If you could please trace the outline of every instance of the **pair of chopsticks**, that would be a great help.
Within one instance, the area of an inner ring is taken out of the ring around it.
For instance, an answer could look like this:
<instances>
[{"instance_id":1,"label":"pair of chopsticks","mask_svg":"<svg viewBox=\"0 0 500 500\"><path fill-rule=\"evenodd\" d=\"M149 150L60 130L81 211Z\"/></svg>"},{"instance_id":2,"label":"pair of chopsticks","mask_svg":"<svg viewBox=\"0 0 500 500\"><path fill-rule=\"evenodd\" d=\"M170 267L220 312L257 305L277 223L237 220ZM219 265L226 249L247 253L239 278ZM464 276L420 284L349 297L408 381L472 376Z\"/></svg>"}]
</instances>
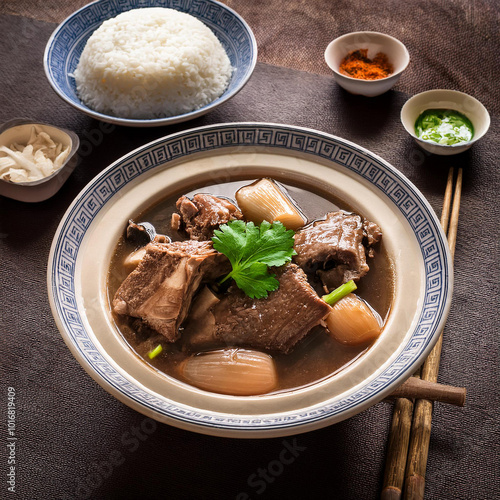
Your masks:
<instances>
[{"instance_id":1,"label":"pair of chopsticks","mask_svg":"<svg viewBox=\"0 0 500 500\"><path fill-rule=\"evenodd\" d=\"M400 398L395 402L388 444L383 486L381 500L400 500L402 496L406 500L420 500L424 499L425 479L431 430L433 402L427 399L416 399ZM452 260L454 258L462 185L462 167L458 171L455 188L453 197L453 190L454 168L449 169L443 204L443 208L440 223L447 237ZM414 377L421 380L436 383L439 369L443 338L441 332L435 346L419 371Z\"/></svg>"}]
</instances>

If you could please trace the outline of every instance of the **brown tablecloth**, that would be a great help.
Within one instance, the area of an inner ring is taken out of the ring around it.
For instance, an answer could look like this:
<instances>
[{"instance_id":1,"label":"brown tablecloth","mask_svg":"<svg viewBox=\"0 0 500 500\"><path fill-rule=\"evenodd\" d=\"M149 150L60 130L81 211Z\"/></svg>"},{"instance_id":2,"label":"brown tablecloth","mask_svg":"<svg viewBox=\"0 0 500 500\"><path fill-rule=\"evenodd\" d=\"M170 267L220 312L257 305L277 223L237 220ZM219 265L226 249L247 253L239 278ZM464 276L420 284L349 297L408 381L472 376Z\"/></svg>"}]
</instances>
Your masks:
<instances>
[{"instance_id":1,"label":"brown tablecloth","mask_svg":"<svg viewBox=\"0 0 500 500\"><path fill-rule=\"evenodd\" d=\"M379 498L392 405L383 402L344 422L296 437L262 440L233 440L204 436L149 421L108 394L83 371L62 341L51 315L46 292L46 265L51 241L63 213L82 187L108 164L139 145L181 129L213 123L240 121L278 122L314 128L352 140L382 156L412 180L440 214L447 172L450 165L464 167L464 184L455 263L455 294L445 333L439 381L467 387L468 397L465 409L435 404L427 474L426 499L499 499L498 354L498 233L497 229L499 177L495 151L499 136L497 73L492 72L498 56L498 36L491 25L499 10L480 2L484 10L464 8L454 1L455 10L430 1L406 7L388 0L378 3L373 17L365 13L367 28L376 28L378 18L394 27L389 31L407 43L412 53L413 77L405 79L393 91L374 99L350 96L337 86L331 77L259 63L249 83L236 97L205 117L179 126L153 129L115 128L85 157L58 194L46 202L30 205L0 197L0 311L0 347L2 395L2 429L6 430L7 387L16 389L16 495L7 492L7 441L3 437L0 497L30 499L82 498L103 499L220 499L241 498L304 499L308 498L371 499ZM42 57L45 44L56 24L7 15L0 16L0 123L22 115L72 129L85 141L100 124L66 105L51 90L43 74ZM454 157L425 156L404 132L398 114L409 93L438 87L454 88L472 93L492 111L492 126L487 136L468 152ZM459 54L439 59L420 58L419 53L439 53L448 42L428 48L428 40L439 29L441 40L454 36ZM337 6L346 22L341 32L364 28L352 3L337 2L328 12L335 19ZM312 6L305 2L281 2L296 15L282 20L292 26L299 16L304 24ZM266 13L267 2L256 2L248 15L251 26L269 23ZM294 459L283 465L279 456L285 448ZM268 29L263 45L269 48L272 31ZM245 15L236 0L228 3ZM331 38L340 33L337 19ZM467 42L472 49L460 53Z\"/></svg>"}]
</instances>

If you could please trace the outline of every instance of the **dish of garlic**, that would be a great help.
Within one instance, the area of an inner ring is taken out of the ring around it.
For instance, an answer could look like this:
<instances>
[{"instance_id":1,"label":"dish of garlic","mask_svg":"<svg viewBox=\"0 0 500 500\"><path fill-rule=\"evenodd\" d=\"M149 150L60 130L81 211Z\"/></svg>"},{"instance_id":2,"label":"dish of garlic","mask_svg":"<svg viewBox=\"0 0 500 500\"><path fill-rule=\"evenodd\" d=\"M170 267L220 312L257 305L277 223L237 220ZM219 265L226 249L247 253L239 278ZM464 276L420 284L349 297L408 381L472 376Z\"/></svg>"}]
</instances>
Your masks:
<instances>
[{"instance_id":1,"label":"dish of garlic","mask_svg":"<svg viewBox=\"0 0 500 500\"><path fill-rule=\"evenodd\" d=\"M70 152L71 146L64 148L62 143L56 143L47 133L42 131L37 125L33 125L29 139L26 145L16 143L12 143L10 147L0 146L0 179L17 183L36 181L45 178L49 176L62 167Z\"/></svg>"}]
</instances>

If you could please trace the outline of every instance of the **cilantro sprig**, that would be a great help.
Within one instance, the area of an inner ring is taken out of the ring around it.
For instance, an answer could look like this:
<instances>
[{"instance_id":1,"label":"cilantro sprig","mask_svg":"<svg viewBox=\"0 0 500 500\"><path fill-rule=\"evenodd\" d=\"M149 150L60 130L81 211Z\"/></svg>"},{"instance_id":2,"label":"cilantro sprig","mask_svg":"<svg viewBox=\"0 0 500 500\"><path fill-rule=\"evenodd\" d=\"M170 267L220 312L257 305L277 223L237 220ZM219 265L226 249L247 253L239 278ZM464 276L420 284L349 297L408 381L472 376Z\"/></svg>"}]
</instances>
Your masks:
<instances>
[{"instance_id":1,"label":"cilantro sprig","mask_svg":"<svg viewBox=\"0 0 500 500\"><path fill-rule=\"evenodd\" d=\"M234 220L222 225L219 230L214 230L213 245L214 249L227 256L232 266L231 272L222 279L221 283L232 278L238 287L246 293L250 298L267 298L268 292L276 290L280 285L274 274L269 273L268 266L279 267L290 261L295 252L293 248L294 242L294 230L287 230L283 224L279 222L270 223L265 220L258 226L251 222L246 222L239 220Z\"/></svg>"}]
</instances>

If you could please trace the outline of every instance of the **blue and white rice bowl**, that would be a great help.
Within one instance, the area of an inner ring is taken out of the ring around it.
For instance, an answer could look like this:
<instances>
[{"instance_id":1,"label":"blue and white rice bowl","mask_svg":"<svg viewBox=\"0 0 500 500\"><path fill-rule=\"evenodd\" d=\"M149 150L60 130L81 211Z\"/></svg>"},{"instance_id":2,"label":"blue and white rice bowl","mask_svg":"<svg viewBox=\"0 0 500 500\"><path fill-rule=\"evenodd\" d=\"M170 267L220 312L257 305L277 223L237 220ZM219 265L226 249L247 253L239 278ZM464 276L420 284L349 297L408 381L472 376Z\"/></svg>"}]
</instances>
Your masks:
<instances>
[{"instance_id":1,"label":"blue and white rice bowl","mask_svg":"<svg viewBox=\"0 0 500 500\"><path fill-rule=\"evenodd\" d=\"M413 184L396 169L370 151L340 138L316 131L293 126L257 123L236 123L215 125L188 130L156 140L133 151L106 168L85 187L64 215L53 241L48 263L48 291L53 313L61 334L74 356L97 382L115 397L145 415L177 427L212 435L249 438L285 436L321 428L355 415L384 398L412 374L429 353L437 339L448 315L452 292L452 263L445 236L430 205ZM244 177L274 176L312 187L321 183L322 190L342 199L355 210L382 227L386 249L395 270L394 303L382 335L369 350L340 372L310 386L275 394L241 397L210 393L184 383L156 370L140 359L124 341L112 319L107 294L106 278L113 252L128 219L169 195L194 189L193 178L200 185Z\"/></svg>"},{"instance_id":2,"label":"blue and white rice bowl","mask_svg":"<svg viewBox=\"0 0 500 500\"><path fill-rule=\"evenodd\" d=\"M132 0L98 0L75 12L59 25L48 41L44 56L44 69L49 82L57 94L68 103L77 109L99 120L120 125L139 127L165 126L190 120L206 114L237 94L247 82L252 74L257 60L257 44L252 31L248 25L238 14L228 7L214 0L199 0L195 2L188 0L143 0L139 5ZM103 22L131 9L150 7L161 7L173 9L193 16L204 23L215 35L221 43L229 58L233 71L228 85L222 95L203 107L177 116L149 119L124 118L98 112L85 105L78 96L75 80L73 75L88 39Z\"/></svg>"}]
</instances>

